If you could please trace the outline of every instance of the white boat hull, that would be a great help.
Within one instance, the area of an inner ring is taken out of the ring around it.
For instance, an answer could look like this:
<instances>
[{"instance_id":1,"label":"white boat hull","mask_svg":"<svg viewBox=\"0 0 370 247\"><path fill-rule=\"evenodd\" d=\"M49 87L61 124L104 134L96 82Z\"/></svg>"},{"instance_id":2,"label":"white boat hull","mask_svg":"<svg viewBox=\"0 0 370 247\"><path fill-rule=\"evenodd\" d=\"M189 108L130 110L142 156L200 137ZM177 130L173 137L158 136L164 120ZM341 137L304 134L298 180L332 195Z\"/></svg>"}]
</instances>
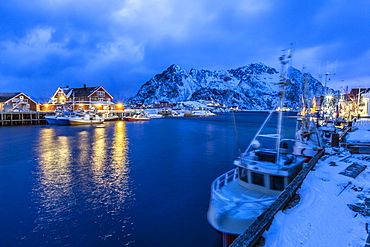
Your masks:
<instances>
[{"instance_id":1,"label":"white boat hull","mask_svg":"<svg viewBox=\"0 0 370 247\"><path fill-rule=\"evenodd\" d=\"M57 118L57 124L60 125L70 125L69 120L69 118L65 116L61 116Z\"/></svg>"},{"instance_id":2,"label":"white boat hull","mask_svg":"<svg viewBox=\"0 0 370 247\"><path fill-rule=\"evenodd\" d=\"M84 119L79 120L73 119L75 120L69 120L69 124L72 125L80 125L95 124L100 124L104 123L104 120L103 119L95 120L82 120Z\"/></svg>"},{"instance_id":3,"label":"white boat hull","mask_svg":"<svg viewBox=\"0 0 370 247\"><path fill-rule=\"evenodd\" d=\"M52 124L54 125L58 124L57 118L57 114L56 116L45 116L45 118L48 123L48 124Z\"/></svg>"},{"instance_id":4,"label":"white boat hull","mask_svg":"<svg viewBox=\"0 0 370 247\"><path fill-rule=\"evenodd\" d=\"M236 176L236 169L234 169L216 179L212 186L213 186L211 197L207 214L208 221L213 228L224 234L235 235L239 235L243 233L261 213L272 204L276 197L269 196L246 188L238 183ZM227 181L221 186L217 186L218 181ZM230 176L234 176L232 180Z\"/></svg>"}]
</instances>

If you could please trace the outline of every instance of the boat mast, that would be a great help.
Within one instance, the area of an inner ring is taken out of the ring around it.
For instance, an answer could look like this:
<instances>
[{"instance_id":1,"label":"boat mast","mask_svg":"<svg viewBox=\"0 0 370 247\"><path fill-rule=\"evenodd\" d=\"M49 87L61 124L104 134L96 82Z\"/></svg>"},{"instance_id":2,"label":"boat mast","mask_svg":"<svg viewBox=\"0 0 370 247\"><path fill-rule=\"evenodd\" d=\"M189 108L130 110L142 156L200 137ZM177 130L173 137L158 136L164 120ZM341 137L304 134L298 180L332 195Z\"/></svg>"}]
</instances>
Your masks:
<instances>
[{"instance_id":1,"label":"boat mast","mask_svg":"<svg viewBox=\"0 0 370 247\"><path fill-rule=\"evenodd\" d=\"M276 148L277 152L276 161L278 163L280 159L280 148L282 124L282 116L285 97L285 86L287 82L285 74L286 73L285 68L286 64L290 61L291 55L291 51L289 50L285 50L285 54L282 55L279 59L281 63L281 69L280 82L278 83L280 87L279 96L278 120L277 133Z\"/></svg>"}]
</instances>

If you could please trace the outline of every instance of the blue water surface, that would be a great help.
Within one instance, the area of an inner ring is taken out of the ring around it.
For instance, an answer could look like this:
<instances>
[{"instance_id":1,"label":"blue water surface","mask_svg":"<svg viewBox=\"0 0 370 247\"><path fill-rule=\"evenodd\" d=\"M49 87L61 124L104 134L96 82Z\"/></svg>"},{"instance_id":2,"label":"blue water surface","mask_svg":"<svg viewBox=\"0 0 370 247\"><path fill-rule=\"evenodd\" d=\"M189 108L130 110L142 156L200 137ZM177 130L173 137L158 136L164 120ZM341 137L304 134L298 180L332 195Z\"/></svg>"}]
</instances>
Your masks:
<instances>
[{"instance_id":1,"label":"blue water surface","mask_svg":"<svg viewBox=\"0 0 370 247\"><path fill-rule=\"evenodd\" d=\"M236 129L234 128L232 114L223 114L219 117L199 118L165 118L142 122L108 122L100 125L86 126L59 126L43 125L21 126L0 126L0 246L162 246L222 246L219 236L208 223L206 217L212 180L233 167L232 162L238 155L238 149L244 150L268 113L252 112L235 114Z\"/></svg>"}]
</instances>

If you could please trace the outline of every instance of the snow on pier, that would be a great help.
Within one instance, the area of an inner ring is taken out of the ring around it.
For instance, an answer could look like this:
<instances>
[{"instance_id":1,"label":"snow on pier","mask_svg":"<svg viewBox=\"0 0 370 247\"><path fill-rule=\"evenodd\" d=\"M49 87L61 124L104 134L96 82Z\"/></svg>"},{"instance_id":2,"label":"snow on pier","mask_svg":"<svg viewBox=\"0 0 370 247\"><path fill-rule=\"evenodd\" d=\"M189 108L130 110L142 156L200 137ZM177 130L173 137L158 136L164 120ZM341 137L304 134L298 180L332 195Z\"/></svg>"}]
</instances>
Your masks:
<instances>
[{"instance_id":1,"label":"snow on pier","mask_svg":"<svg viewBox=\"0 0 370 247\"><path fill-rule=\"evenodd\" d=\"M370 246L370 223L368 219L370 215L370 156L367 152L357 153L343 145L342 147L326 148L324 156L320 159L308 174L294 196L295 202L293 206L286 207L275 214L271 224L258 241L258 246L264 246L275 247L282 246L286 247L305 246L325 247L330 246ZM370 141L370 121L361 120L354 123L352 132L348 132L345 145L349 143L353 146L367 145ZM252 245L242 245L249 240L243 238L242 234L231 246L254 246Z\"/></svg>"},{"instance_id":2,"label":"snow on pier","mask_svg":"<svg viewBox=\"0 0 370 247\"><path fill-rule=\"evenodd\" d=\"M301 199L296 207L279 212L276 216L269 230L263 236L265 239L265 246L339 246L365 246L366 240L368 235L367 218L370 214L370 156L361 154L351 154L341 148L336 149L328 149L329 153L324 156L317 164L314 170L309 173L298 192ZM354 164L359 164L365 167L356 177L348 176L342 172Z\"/></svg>"}]
</instances>

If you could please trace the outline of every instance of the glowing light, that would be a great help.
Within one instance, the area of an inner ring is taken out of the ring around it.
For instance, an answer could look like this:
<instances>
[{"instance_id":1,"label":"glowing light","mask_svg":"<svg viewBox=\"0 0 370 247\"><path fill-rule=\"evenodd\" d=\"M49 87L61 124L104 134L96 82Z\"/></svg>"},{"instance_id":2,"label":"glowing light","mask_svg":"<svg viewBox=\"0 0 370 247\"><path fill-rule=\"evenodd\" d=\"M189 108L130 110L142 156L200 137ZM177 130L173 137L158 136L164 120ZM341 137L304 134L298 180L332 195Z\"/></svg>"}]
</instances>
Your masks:
<instances>
[{"instance_id":1,"label":"glowing light","mask_svg":"<svg viewBox=\"0 0 370 247\"><path fill-rule=\"evenodd\" d=\"M332 100L333 98L333 96L331 95L327 95L326 98L328 100Z\"/></svg>"}]
</instances>

